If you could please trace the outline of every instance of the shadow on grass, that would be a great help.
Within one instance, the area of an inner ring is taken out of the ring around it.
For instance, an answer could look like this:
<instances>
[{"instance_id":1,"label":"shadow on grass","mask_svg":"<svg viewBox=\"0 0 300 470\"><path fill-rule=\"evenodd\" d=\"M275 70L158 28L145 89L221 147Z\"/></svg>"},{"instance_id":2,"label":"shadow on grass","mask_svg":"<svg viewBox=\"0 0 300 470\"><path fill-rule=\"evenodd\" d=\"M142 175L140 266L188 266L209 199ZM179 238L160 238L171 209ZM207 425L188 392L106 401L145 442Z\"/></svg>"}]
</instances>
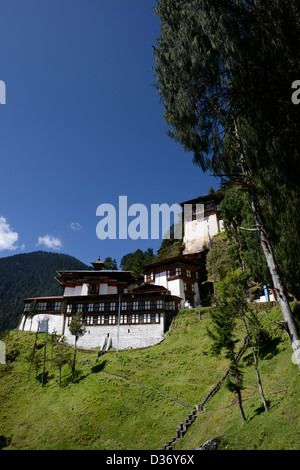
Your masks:
<instances>
[{"instance_id":1,"label":"shadow on grass","mask_svg":"<svg viewBox=\"0 0 300 470\"><path fill-rule=\"evenodd\" d=\"M74 375L74 380L72 383L72 374L71 372L68 376L62 377L60 385L63 388L65 388L73 384L76 384L80 382L86 378L88 374L83 374L82 371L78 370L75 370Z\"/></svg>"},{"instance_id":2,"label":"shadow on grass","mask_svg":"<svg viewBox=\"0 0 300 470\"><path fill-rule=\"evenodd\" d=\"M262 337L260 343L259 360L265 359L266 360L271 359L275 356L279 354L280 352L278 348L279 344L283 341L278 337L272 337L270 336L266 333L263 338ZM251 353L249 349L249 354L248 354L243 357L243 361L246 365L250 366L253 365L253 354L251 349Z\"/></svg>"},{"instance_id":3,"label":"shadow on grass","mask_svg":"<svg viewBox=\"0 0 300 470\"><path fill-rule=\"evenodd\" d=\"M280 398L275 401L270 400L266 400L269 411L270 414L271 410L277 407L283 401L284 397L283 397L281 398ZM251 421L261 414L265 413L265 409L263 405L264 404L262 404L257 407L257 408L253 410L253 416L248 420Z\"/></svg>"},{"instance_id":4,"label":"shadow on grass","mask_svg":"<svg viewBox=\"0 0 300 470\"><path fill-rule=\"evenodd\" d=\"M255 414L248 420L250 421L254 419L256 417L266 412L264 407L262 403L261 405L256 408L253 413ZM271 401L267 400L266 400L269 411L270 411L272 407L271 405Z\"/></svg>"},{"instance_id":5,"label":"shadow on grass","mask_svg":"<svg viewBox=\"0 0 300 470\"><path fill-rule=\"evenodd\" d=\"M45 371L44 376L44 383L45 385L51 380L54 378L54 375L49 373L48 371ZM43 373L41 372L35 377L38 382L42 383L43 377Z\"/></svg>"},{"instance_id":6,"label":"shadow on grass","mask_svg":"<svg viewBox=\"0 0 300 470\"><path fill-rule=\"evenodd\" d=\"M8 438L3 435L0 435L0 450L2 450L4 448L9 446L11 442L11 438Z\"/></svg>"},{"instance_id":7,"label":"shadow on grass","mask_svg":"<svg viewBox=\"0 0 300 470\"><path fill-rule=\"evenodd\" d=\"M104 361L92 367L91 370L92 373L98 373L104 370L105 368L105 366L107 362L105 359Z\"/></svg>"}]
</instances>

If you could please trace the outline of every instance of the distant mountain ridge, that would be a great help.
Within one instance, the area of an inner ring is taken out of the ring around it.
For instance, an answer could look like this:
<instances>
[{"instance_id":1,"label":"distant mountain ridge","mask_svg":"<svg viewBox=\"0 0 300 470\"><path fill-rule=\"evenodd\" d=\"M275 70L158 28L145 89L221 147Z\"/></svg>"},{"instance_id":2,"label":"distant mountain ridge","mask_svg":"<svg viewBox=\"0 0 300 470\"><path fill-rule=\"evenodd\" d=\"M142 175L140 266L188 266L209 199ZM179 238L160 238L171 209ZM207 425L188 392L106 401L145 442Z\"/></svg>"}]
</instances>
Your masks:
<instances>
[{"instance_id":1,"label":"distant mountain ridge","mask_svg":"<svg viewBox=\"0 0 300 470\"><path fill-rule=\"evenodd\" d=\"M23 303L20 299L28 297L60 295L62 292L60 285L55 279L56 272L60 270L79 269L92 269L74 257L64 254L40 251L28 253L19 254L3 258L0 258L0 331L10 330L16 327L23 310Z\"/></svg>"}]
</instances>

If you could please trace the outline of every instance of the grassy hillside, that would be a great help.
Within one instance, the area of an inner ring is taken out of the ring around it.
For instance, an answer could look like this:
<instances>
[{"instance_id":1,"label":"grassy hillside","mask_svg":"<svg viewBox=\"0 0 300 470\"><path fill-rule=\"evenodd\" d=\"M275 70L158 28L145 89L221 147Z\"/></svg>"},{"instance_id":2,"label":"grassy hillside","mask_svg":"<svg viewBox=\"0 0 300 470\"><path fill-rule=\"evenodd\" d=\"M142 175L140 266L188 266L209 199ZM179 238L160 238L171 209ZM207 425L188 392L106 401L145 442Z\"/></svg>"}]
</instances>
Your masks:
<instances>
[{"instance_id":1,"label":"grassy hillside","mask_svg":"<svg viewBox=\"0 0 300 470\"><path fill-rule=\"evenodd\" d=\"M58 371L50 367L51 347L47 345L47 362L48 380L41 389L40 370L36 379L33 371L28 382L28 364L24 359L33 346L34 333L11 331L5 339L7 350L7 366L1 366L0 387L0 443L3 449L57 449L156 450L174 436L178 423L184 420L189 410L183 404L192 408L201 402L226 372L228 364L222 357L217 359L205 354L210 344L206 329L210 322L209 311L202 311L200 321L197 312L192 310L178 313L172 333L159 345L148 349L120 351L117 358L114 349L98 359L97 352L78 352L76 383L72 384L70 369L64 365L61 387L58 380ZM257 387L254 368L245 367L245 388L243 392L244 406L247 422L242 425L235 396L223 386L217 394L206 406L205 412L201 413L181 441L177 442L174 450L184 449L189 450L217 435L223 435L221 448L230 450L245 449L299 449L299 395L300 375L297 367L291 362L292 352L288 338L271 320L281 321L281 313L277 307L267 314L263 311L265 321L273 332L272 340L260 363L263 384L270 407L269 414L263 413ZM43 336L39 335L39 353L43 355Z\"/></svg>"},{"instance_id":2,"label":"grassy hillside","mask_svg":"<svg viewBox=\"0 0 300 470\"><path fill-rule=\"evenodd\" d=\"M57 270L70 269L87 269L86 265L75 258L68 255L38 251L33 253L20 254L4 258L0 258L0 331L15 328L22 312L23 304L20 299L32 296L48 296L61 294L61 288L58 282L54 279Z\"/></svg>"}]
</instances>

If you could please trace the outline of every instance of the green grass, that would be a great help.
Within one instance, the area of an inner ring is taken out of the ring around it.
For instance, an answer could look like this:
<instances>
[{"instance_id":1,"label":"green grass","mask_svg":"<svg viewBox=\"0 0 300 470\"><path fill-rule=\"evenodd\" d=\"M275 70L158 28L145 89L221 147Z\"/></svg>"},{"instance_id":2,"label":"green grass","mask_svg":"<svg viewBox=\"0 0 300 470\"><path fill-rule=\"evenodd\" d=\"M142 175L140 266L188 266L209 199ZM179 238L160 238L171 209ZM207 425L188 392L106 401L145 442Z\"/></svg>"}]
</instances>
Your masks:
<instances>
[{"instance_id":1,"label":"green grass","mask_svg":"<svg viewBox=\"0 0 300 470\"><path fill-rule=\"evenodd\" d=\"M97 352L78 352L76 382L71 384L71 371L66 365L63 370L61 387L58 381L58 372L47 363L48 379L43 389L33 370L28 381L28 364L24 357L33 346L34 333L11 331L5 339L8 362L0 370L0 446L4 449L46 449L53 450L82 449L131 450L158 449L174 436L178 424L186 417L188 410L174 400L158 392L163 392L183 402L192 408L200 403L226 372L228 364L224 358L214 358L205 354L211 345L205 329L210 324L209 309L202 310L200 322L197 312L192 310L178 313L172 333L161 344L149 349L120 351L117 358L114 349L98 359ZM224 436L220 448L229 450L242 449L299 449L299 395L300 375L297 367L291 361L292 351L287 337L271 320L281 321L281 312L276 307L266 316L262 305L265 322L273 333L273 343L260 362L263 385L271 408L268 414L262 411L253 367L245 367L245 389L243 393L244 405L247 422L242 425L235 397L224 386L206 406L206 411L200 414L183 439L177 442L174 450L189 450L217 435ZM124 376L130 380L106 374L103 370ZM134 381L147 386L138 386Z\"/></svg>"}]
</instances>

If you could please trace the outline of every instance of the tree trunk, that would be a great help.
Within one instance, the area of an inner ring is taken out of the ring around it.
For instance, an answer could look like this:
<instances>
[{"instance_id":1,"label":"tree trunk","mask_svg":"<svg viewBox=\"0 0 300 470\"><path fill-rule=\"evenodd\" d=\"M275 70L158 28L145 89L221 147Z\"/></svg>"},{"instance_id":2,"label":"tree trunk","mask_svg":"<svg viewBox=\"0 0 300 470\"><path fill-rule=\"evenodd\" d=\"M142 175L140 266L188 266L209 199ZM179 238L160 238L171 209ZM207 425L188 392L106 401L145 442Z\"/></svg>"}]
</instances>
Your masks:
<instances>
[{"instance_id":1,"label":"tree trunk","mask_svg":"<svg viewBox=\"0 0 300 470\"><path fill-rule=\"evenodd\" d=\"M72 383L74 383L75 366L76 356L76 352L77 338L75 338L74 353L73 359L72 374Z\"/></svg>"},{"instance_id":2,"label":"tree trunk","mask_svg":"<svg viewBox=\"0 0 300 470\"><path fill-rule=\"evenodd\" d=\"M240 411L242 422L243 424L246 420L246 419L243 408L242 403L242 397L241 392L239 387L240 383L240 379L239 376L238 371L236 371L235 378L236 383L237 387L238 402L239 404Z\"/></svg>"},{"instance_id":3,"label":"tree trunk","mask_svg":"<svg viewBox=\"0 0 300 470\"><path fill-rule=\"evenodd\" d=\"M27 322L27 316L25 313L24 317L22 331L24 331L26 320Z\"/></svg>"},{"instance_id":4,"label":"tree trunk","mask_svg":"<svg viewBox=\"0 0 300 470\"><path fill-rule=\"evenodd\" d=\"M268 412L269 411L266 400L264 394L262 384L258 367L258 360L259 352L258 354L256 353L254 344L252 340L252 336L247 325L245 318L243 313L240 317L244 325L251 345L254 361L254 365L256 373L258 385L259 390L262 401L264 407L266 412Z\"/></svg>"},{"instance_id":5,"label":"tree trunk","mask_svg":"<svg viewBox=\"0 0 300 470\"><path fill-rule=\"evenodd\" d=\"M42 379L41 388L43 388L44 384L45 369L46 357L46 353L47 337L47 332L45 338L44 353L43 366Z\"/></svg>"},{"instance_id":6,"label":"tree trunk","mask_svg":"<svg viewBox=\"0 0 300 470\"><path fill-rule=\"evenodd\" d=\"M251 207L255 218L255 222L259 229L261 243L272 279L277 298L285 321L287 326L287 330L289 335L296 358L299 369L300 369L300 356L299 352L300 346L300 336L297 330L296 326L288 300L274 257L273 250L262 219L259 204L256 196L253 192L249 194Z\"/></svg>"},{"instance_id":7,"label":"tree trunk","mask_svg":"<svg viewBox=\"0 0 300 470\"><path fill-rule=\"evenodd\" d=\"M245 264L241 254L242 252L241 243L240 238L238 234L237 228L234 224L233 228L234 232L234 236L235 240L237 246L238 254L237 254L241 272L242 274L245 270Z\"/></svg>"},{"instance_id":8,"label":"tree trunk","mask_svg":"<svg viewBox=\"0 0 300 470\"><path fill-rule=\"evenodd\" d=\"M269 410L264 394L262 385L260 377L260 374L258 368L257 363L254 363L255 367L257 378L258 385L261 398L265 411L268 412Z\"/></svg>"},{"instance_id":9,"label":"tree trunk","mask_svg":"<svg viewBox=\"0 0 300 470\"><path fill-rule=\"evenodd\" d=\"M290 306L288 300L276 263L272 246L267 233L265 225L263 220L259 203L250 177L250 173L247 165L241 138L239 132L238 125L235 119L235 136L239 145L240 155L239 163L244 176L244 180L248 187L250 204L254 217L256 226L260 237L261 244L266 260L272 279L273 283L283 316L287 326L287 329L295 355L297 364L300 371L300 337L296 327Z\"/></svg>"},{"instance_id":10,"label":"tree trunk","mask_svg":"<svg viewBox=\"0 0 300 470\"><path fill-rule=\"evenodd\" d=\"M35 340L32 354L29 370L28 377L28 381L30 378L31 369L34 357L36 346L38 333L39 331L39 323L38 321L38 325L35 337Z\"/></svg>"},{"instance_id":11,"label":"tree trunk","mask_svg":"<svg viewBox=\"0 0 300 470\"><path fill-rule=\"evenodd\" d=\"M256 373L258 385L259 390L261 398L265 411L268 412L269 410L264 394L262 384L258 367L258 359L253 342L252 341L250 337L250 339L253 355L254 361L254 365Z\"/></svg>"}]
</instances>

